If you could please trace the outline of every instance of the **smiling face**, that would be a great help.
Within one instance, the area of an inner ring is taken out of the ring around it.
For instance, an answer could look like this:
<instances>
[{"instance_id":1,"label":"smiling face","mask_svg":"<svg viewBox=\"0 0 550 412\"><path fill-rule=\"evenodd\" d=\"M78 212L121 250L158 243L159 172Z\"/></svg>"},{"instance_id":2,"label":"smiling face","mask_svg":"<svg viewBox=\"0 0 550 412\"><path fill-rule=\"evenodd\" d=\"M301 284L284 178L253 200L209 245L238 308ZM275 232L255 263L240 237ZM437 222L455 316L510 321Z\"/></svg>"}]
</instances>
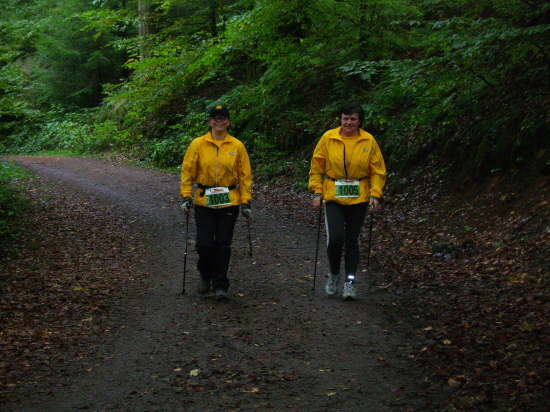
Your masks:
<instances>
[{"instance_id":1,"label":"smiling face","mask_svg":"<svg viewBox=\"0 0 550 412\"><path fill-rule=\"evenodd\" d=\"M355 136L359 135L359 128L361 125L360 117L358 113L353 113L349 114L341 113L341 127L340 134L344 136Z\"/></svg>"},{"instance_id":2,"label":"smiling face","mask_svg":"<svg viewBox=\"0 0 550 412\"><path fill-rule=\"evenodd\" d=\"M211 127L212 132L218 134L226 132L229 126L230 122L228 118L227 117L219 116L220 115L210 118L209 123L210 129Z\"/></svg>"}]
</instances>

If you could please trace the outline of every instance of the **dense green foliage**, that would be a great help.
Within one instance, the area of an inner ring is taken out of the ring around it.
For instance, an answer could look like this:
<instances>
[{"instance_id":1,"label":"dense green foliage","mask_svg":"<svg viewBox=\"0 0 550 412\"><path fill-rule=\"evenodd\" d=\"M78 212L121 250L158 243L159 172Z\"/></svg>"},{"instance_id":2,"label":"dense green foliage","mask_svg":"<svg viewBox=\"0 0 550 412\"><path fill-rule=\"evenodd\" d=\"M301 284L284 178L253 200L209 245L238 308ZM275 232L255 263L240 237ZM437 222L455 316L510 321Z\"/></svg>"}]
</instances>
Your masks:
<instances>
[{"instance_id":1,"label":"dense green foliage","mask_svg":"<svg viewBox=\"0 0 550 412\"><path fill-rule=\"evenodd\" d=\"M18 151L58 148L87 152L103 150L132 150L162 166L178 165L187 142L205 131L205 108L220 101L232 108L232 132L245 141L259 170L272 174L288 153L307 157L320 133L337 124L335 117L338 105L348 101L361 102L367 114L365 128L378 137L391 170L410 169L427 158L471 176L498 170L517 170L548 165L549 60L550 4L528 0L419 0L231 0L93 0L38 0L28 1L8 0L7 12L0 26L0 149Z\"/></svg>"}]
</instances>

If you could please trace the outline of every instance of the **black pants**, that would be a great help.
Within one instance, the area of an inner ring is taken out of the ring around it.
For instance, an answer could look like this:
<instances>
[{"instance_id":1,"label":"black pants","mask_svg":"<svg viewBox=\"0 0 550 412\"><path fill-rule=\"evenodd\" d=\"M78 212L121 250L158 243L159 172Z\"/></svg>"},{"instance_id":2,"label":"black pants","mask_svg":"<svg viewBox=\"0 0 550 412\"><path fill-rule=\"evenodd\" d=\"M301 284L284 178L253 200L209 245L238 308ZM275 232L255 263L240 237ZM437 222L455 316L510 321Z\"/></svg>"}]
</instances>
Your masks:
<instances>
[{"instance_id":1,"label":"black pants","mask_svg":"<svg viewBox=\"0 0 550 412\"><path fill-rule=\"evenodd\" d=\"M231 252L231 244L235 225L239 211L239 206L231 206L217 209L199 206L195 206L195 219L197 231L196 246L199 257L198 262L198 269L202 278L211 280L214 289L221 289L227 291L229 287L229 282L227 275Z\"/></svg>"},{"instance_id":2,"label":"black pants","mask_svg":"<svg viewBox=\"0 0 550 412\"><path fill-rule=\"evenodd\" d=\"M342 205L335 202L327 202L325 205L325 221L327 236L327 251L330 269L331 274L339 274L342 251L345 246L345 275L356 274L359 261L359 253L358 238L361 231L364 219L367 211L368 203L362 203L354 205Z\"/></svg>"}]
</instances>

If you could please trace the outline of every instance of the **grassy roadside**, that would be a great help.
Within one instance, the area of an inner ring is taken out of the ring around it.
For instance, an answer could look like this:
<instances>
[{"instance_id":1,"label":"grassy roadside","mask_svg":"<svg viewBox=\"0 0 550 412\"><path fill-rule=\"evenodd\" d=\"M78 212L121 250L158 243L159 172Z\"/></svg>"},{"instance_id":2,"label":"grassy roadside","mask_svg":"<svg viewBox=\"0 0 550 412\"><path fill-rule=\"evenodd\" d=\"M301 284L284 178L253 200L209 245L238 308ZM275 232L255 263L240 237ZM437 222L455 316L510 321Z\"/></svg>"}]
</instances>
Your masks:
<instances>
[{"instance_id":1,"label":"grassy roadside","mask_svg":"<svg viewBox=\"0 0 550 412\"><path fill-rule=\"evenodd\" d=\"M21 220L29 206L28 202L24 199L16 185L18 181L28 179L29 172L11 162L0 160L0 257L9 251L9 244L17 234L19 230Z\"/></svg>"}]
</instances>

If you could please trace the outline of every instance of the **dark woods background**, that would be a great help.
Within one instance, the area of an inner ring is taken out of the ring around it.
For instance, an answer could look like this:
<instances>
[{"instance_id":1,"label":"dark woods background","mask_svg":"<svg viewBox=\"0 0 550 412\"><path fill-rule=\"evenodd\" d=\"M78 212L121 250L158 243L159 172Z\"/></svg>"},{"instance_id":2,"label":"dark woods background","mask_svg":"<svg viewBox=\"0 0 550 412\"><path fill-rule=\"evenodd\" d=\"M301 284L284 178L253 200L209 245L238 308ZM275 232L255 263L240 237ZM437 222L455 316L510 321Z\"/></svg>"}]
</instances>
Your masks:
<instances>
[{"instance_id":1,"label":"dark woods background","mask_svg":"<svg viewBox=\"0 0 550 412\"><path fill-rule=\"evenodd\" d=\"M548 172L549 60L549 2L526 0L313 0L4 0L0 32L0 148L4 152L33 152L56 149L77 152L124 151L163 167L177 166L188 141L205 131L205 107L220 102L232 107L232 132L247 143L259 176L269 176L290 168L302 176L307 168L307 158L317 138L326 129L337 124L336 111L339 105L350 100L360 102L366 111L365 128L377 136L393 173L413 170L420 163L431 162L436 173L451 172L472 177L502 172Z\"/></svg>"}]
</instances>

